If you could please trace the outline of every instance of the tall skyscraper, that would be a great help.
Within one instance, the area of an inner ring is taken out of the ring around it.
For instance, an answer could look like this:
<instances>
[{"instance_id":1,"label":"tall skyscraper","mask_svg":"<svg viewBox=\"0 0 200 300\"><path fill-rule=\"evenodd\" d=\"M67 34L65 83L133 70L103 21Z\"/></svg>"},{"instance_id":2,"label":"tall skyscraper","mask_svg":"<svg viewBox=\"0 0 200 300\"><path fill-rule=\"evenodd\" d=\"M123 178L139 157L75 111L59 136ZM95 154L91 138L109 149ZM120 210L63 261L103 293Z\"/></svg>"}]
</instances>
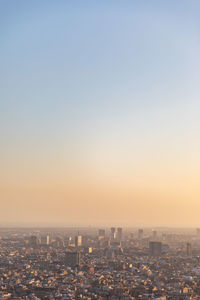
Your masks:
<instances>
[{"instance_id":1,"label":"tall skyscraper","mask_svg":"<svg viewBox=\"0 0 200 300\"><path fill-rule=\"evenodd\" d=\"M32 247L37 247L35 246L39 245L39 240L37 236L34 235L30 237L30 243Z\"/></svg>"},{"instance_id":2,"label":"tall skyscraper","mask_svg":"<svg viewBox=\"0 0 200 300\"><path fill-rule=\"evenodd\" d=\"M114 259L115 255L115 253L114 249L110 248L108 248L107 250L106 248L105 254L108 259Z\"/></svg>"},{"instance_id":3,"label":"tall skyscraper","mask_svg":"<svg viewBox=\"0 0 200 300\"><path fill-rule=\"evenodd\" d=\"M115 239L116 237L116 228L115 227L111 227L111 239Z\"/></svg>"},{"instance_id":4,"label":"tall skyscraper","mask_svg":"<svg viewBox=\"0 0 200 300\"><path fill-rule=\"evenodd\" d=\"M65 259L67 266L74 268L80 266L80 252L77 251L73 252L67 251L65 257L67 259Z\"/></svg>"},{"instance_id":5,"label":"tall skyscraper","mask_svg":"<svg viewBox=\"0 0 200 300\"><path fill-rule=\"evenodd\" d=\"M105 230L103 229L99 229L99 231L98 236L101 237L105 237Z\"/></svg>"},{"instance_id":6,"label":"tall skyscraper","mask_svg":"<svg viewBox=\"0 0 200 300\"><path fill-rule=\"evenodd\" d=\"M50 236L48 234L46 237L46 245L49 245L50 243Z\"/></svg>"},{"instance_id":7,"label":"tall skyscraper","mask_svg":"<svg viewBox=\"0 0 200 300\"><path fill-rule=\"evenodd\" d=\"M162 244L161 242L151 241L149 244L149 254L152 256L160 256L162 253Z\"/></svg>"},{"instance_id":8,"label":"tall skyscraper","mask_svg":"<svg viewBox=\"0 0 200 300\"><path fill-rule=\"evenodd\" d=\"M138 229L138 239L142 239L143 237L143 229Z\"/></svg>"},{"instance_id":9,"label":"tall skyscraper","mask_svg":"<svg viewBox=\"0 0 200 300\"><path fill-rule=\"evenodd\" d=\"M186 252L189 257L192 253L192 247L190 243L187 243L186 246Z\"/></svg>"},{"instance_id":10,"label":"tall skyscraper","mask_svg":"<svg viewBox=\"0 0 200 300\"><path fill-rule=\"evenodd\" d=\"M123 232L121 227L118 227L117 230L117 239L121 241L122 240L122 236Z\"/></svg>"},{"instance_id":11,"label":"tall skyscraper","mask_svg":"<svg viewBox=\"0 0 200 300\"><path fill-rule=\"evenodd\" d=\"M77 247L81 247L82 245L82 236L81 235L77 235L75 238L75 246Z\"/></svg>"}]
</instances>

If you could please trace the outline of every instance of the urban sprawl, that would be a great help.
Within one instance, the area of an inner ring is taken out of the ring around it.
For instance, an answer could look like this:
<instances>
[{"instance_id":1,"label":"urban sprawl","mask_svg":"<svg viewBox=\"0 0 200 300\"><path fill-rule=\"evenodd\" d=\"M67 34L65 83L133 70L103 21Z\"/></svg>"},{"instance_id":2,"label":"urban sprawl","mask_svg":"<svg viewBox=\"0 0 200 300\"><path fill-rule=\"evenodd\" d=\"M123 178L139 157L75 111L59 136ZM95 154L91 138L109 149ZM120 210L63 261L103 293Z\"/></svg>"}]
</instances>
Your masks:
<instances>
[{"instance_id":1,"label":"urban sprawl","mask_svg":"<svg viewBox=\"0 0 200 300\"><path fill-rule=\"evenodd\" d=\"M112 227L100 229L95 228L31 229L0 229L0 299L54 299L111 300L152 299L163 300L200 299L200 229L190 230L166 229L145 229L139 228L135 229L119 228Z\"/></svg>"}]
</instances>

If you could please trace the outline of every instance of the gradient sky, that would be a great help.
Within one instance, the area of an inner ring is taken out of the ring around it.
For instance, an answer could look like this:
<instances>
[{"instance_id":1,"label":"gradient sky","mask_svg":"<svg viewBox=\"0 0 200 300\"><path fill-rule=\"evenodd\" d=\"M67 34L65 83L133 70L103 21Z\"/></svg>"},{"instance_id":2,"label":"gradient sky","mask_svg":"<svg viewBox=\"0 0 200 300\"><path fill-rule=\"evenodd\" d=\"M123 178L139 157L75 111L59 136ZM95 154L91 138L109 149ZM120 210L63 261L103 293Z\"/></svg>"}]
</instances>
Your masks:
<instances>
[{"instance_id":1,"label":"gradient sky","mask_svg":"<svg viewBox=\"0 0 200 300\"><path fill-rule=\"evenodd\" d=\"M36 1L9 1L5 0L0 2L0 132L1 139L0 150L0 225L66 225L179 226L200 226L200 74L200 2L192 0L112 1L103 0L99 1Z\"/></svg>"}]
</instances>

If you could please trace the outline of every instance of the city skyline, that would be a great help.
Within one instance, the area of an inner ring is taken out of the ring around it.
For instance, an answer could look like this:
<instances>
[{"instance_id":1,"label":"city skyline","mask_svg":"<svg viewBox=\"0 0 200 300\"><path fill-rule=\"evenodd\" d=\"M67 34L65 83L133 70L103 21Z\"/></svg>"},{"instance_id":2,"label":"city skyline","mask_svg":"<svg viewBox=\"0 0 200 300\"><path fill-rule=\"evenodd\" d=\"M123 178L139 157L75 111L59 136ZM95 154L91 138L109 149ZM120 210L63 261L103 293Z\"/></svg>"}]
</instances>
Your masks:
<instances>
[{"instance_id":1,"label":"city skyline","mask_svg":"<svg viewBox=\"0 0 200 300\"><path fill-rule=\"evenodd\" d=\"M0 5L0 86L0 130L1 136L0 159L0 197L1 201L0 226L86 226L90 225L99 226L155 227L159 226L186 227L199 227L200 191L199 183L200 175L200 89L199 85L200 67L200 24L199 15L200 3L196 1L149 1L116 1L83 2L61 1L20 1L14 2L2 1Z\"/></svg>"}]
</instances>

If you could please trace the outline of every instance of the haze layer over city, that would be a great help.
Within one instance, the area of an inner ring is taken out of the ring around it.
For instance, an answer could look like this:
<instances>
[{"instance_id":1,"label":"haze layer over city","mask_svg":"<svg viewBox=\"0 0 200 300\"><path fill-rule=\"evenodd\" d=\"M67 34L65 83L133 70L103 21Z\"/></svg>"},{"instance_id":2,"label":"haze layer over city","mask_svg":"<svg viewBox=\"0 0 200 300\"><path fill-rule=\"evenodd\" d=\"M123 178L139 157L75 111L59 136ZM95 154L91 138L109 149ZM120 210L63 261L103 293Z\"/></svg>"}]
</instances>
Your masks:
<instances>
[{"instance_id":1,"label":"haze layer over city","mask_svg":"<svg viewBox=\"0 0 200 300\"><path fill-rule=\"evenodd\" d=\"M1 136L0 159L0 196L1 202L0 223L2 227L107 227L185 227L195 228L200 226L199 212L200 208L200 170L200 106L199 102L200 90L199 84L200 68L200 34L199 1L50 1L20 1L1 1L0 6L0 85L0 130Z\"/></svg>"}]
</instances>

